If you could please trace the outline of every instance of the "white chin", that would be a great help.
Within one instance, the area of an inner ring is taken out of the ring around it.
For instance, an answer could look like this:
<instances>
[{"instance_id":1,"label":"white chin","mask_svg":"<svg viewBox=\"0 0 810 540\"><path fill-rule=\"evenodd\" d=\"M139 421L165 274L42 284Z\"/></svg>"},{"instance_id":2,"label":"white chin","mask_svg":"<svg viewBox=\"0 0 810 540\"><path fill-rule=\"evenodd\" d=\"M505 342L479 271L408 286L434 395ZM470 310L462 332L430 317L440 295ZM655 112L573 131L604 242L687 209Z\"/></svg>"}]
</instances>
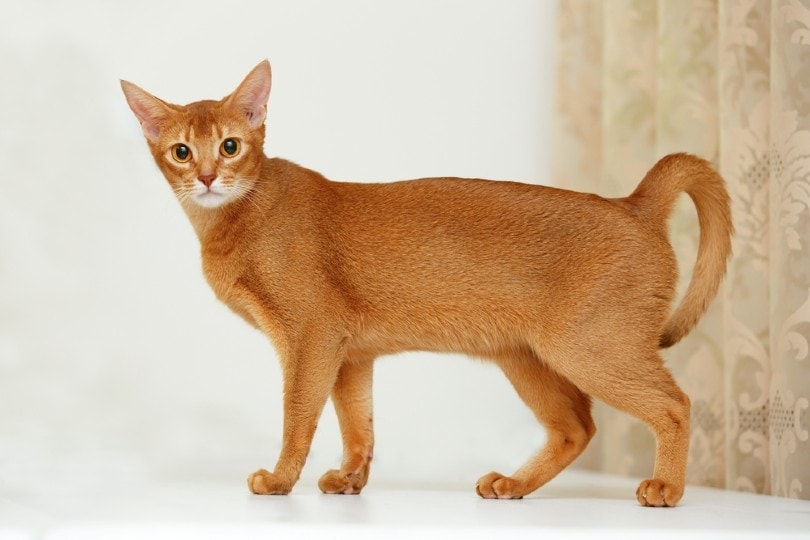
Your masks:
<instances>
[{"instance_id":1,"label":"white chin","mask_svg":"<svg viewBox=\"0 0 810 540\"><path fill-rule=\"evenodd\" d=\"M221 206L228 202L228 197L222 194L209 191L192 197L196 204L202 207L210 209L216 208Z\"/></svg>"}]
</instances>

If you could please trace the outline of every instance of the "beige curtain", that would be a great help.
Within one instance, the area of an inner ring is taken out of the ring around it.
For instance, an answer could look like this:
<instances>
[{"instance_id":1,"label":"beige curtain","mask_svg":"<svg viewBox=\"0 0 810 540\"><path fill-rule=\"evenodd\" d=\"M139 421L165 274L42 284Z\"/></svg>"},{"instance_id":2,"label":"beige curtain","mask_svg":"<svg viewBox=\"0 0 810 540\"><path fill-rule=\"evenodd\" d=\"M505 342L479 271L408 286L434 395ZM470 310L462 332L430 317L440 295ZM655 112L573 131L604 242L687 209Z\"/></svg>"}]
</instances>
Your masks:
<instances>
[{"instance_id":1,"label":"beige curtain","mask_svg":"<svg viewBox=\"0 0 810 540\"><path fill-rule=\"evenodd\" d=\"M554 159L555 180L560 186L612 196L628 195L655 160L670 152L689 151L713 161L726 179L732 196L736 233L733 258L724 287L704 319L688 338L666 353L667 364L693 401L688 479L690 483L810 499L810 355L807 348L810 341L810 0L558 0L558 83ZM599 434L579 464L612 473L646 477L653 470L654 438L646 427L628 416L599 405L597 412ZM670 234L681 266L681 290L690 277L696 251L698 225L690 202L684 197L671 221Z\"/></svg>"}]
</instances>

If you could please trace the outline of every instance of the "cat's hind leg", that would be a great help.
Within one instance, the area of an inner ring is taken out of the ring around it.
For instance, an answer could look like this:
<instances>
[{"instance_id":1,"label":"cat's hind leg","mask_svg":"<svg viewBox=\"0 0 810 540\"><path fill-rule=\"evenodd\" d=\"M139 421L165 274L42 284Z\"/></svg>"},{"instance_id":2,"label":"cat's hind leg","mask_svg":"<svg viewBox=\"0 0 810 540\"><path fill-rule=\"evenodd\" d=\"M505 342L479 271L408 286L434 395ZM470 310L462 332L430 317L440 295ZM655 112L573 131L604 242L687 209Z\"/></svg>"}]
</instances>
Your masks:
<instances>
[{"instance_id":1,"label":"cat's hind leg","mask_svg":"<svg viewBox=\"0 0 810 540\"><path fill-rule=\"evenodd\" d=\"M629 340L621 346L606 347L587 361L568 361L560 364L559 369L582 389L613 407L626 412L642 420L652 428L656 438L656 456L653 478L642 482L637 489L636 496L639 503L644 506L675 506L681 498L684 491L689 441L690 417L690 400L679 388L670 372L664 365L658 351L647 347L633 347Z\"/></svg>"},{"instance_id":2,"label":"cat's hind leg","mask_svg":"<svg viewBox=\"0 0 810 540\"><path fill-rule=\"evenodd\" d=\"M652 427L656 440L655 468L652 479L643 481L636 492L637 501L644 506L675 506L683 495L686 475L686 464L689 451L689 424L690 406L689 399L678 386L658 352L657 332L651 330L647 335L639 330L619 336L581 332L581 336L592 335L593 344L581 339L577 347L570 347L567 354L549 354L549 362L557 370L585 392L615 408L629 413ZM582 352L570 351L589 351L585 357Z\"/></svg>"},{"instance_id":3,"label":"cat's hind leg","mask_svg":"<svg viewBox=\"0 0 810 540\"><path fill-rule=\"evenodd\" d=\"M492 472L479 479L475 490L482 498L519 499L532 492L552 479L582 452L595 433L595 427L591 415L591 399L572 383L550 369L532 353L525 352L498 358L497 362L524 402L533 412L538 420L546 427L548 439L546 445L511 477Z\"/></svg>"},{"instance_id":4,"label":"cat's hind leg","mask_svg":"<svg viewBox=\"0 0 810 540\"><path fill-rule=\"evenodd\" d=\"M373 450L372 391L373 358L361 359L351 358L342 365L331 395L340 426L343 443L343 457L340 469L327 471L319 480L319 488L326 494L358 494L367 483Z\"/></svg>"}]
</instances>

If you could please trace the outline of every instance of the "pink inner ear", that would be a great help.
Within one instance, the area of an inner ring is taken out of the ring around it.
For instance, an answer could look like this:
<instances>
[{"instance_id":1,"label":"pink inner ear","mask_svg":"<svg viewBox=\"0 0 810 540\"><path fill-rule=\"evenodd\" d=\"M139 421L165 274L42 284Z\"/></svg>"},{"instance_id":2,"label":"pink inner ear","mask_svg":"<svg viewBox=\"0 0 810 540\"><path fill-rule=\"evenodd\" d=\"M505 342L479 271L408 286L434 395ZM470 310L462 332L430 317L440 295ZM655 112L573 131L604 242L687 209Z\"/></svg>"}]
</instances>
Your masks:
<instances>
[{"instance_id":1,"label":"pink inner ear","mask_svg":"<svg viewBox=\"0 0 810 540\"><path fill-rule=\"evenodd\" d=\"M249 120L253 120L253 119L256 115L256 111L249 111L246 115L248 119Z\"/></svg>"},{"instance_id":2,"label":"pink inner ear","mask_svg":"<svg viewBox=\"0 0 810 540\"><path fill-rule=\"evenodd\" d=\"M256 128L260 126L265 121L266 117L266 106L262 105L257 110L247 111L246 116L248 120L251 127Z\"/></svg>"},{"instance_id":3,"label":"pink inner ear","mask_svg":"<svg viewBox=\"0 0 810 540\"><path fill-rule=\"evenodd\" d=\"M262 124L266 117L266 108L271 86L271 74L269 62L265 61L254 68L228 100L228 103L233 105L243 112L248 119L251 127L256 128Z\"/></svg>"},{"instance_id":4,"label":"pink inner ear","mask_svg":"<svg viewBox=\"0 0 810 540\"><path fill-rule=\"evenodd\" d=\"M143 134L149 141L153 142L157 142L159 135L160 130L159 127L151 123L142 123L141 125Z\"/></svg>"},{"instance_id":5,"label":"pink inner ear","mask_svg":"<svg viewBox=\"0 0 810 540\"><path fill-rule=\"evenodd\" d=\"M121 81L121 86L127 101L131 109L141 124L142 130L146 138L153 142L156 141L159 135L161 125L165 120L169 112L166 106L159 100L147 92L133 84L126 81Z\"/></svg>"}]
</instances>

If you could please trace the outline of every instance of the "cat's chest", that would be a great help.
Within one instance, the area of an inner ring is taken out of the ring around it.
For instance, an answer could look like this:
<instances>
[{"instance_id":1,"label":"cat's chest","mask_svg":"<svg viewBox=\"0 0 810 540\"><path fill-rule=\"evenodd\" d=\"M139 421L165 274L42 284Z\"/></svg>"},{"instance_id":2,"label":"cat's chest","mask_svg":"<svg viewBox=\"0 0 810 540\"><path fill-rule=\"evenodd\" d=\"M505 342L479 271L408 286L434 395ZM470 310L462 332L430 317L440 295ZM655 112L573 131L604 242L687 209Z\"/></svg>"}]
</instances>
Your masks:
<instances>
[{"instance_id":1,"label":"cat's chest","mask_svg":"<svg viewBox=\"0 0 810 540\"><path fill-rule=\"evenodd\" d=\"M254 326L259 326L256 315L260 306L257 305L257 294L250 285L251 280L248 275L248 266L246 262L238 258L203 252L202 261L203 274L217 298Z\"/></svg>"}]
</instances>

